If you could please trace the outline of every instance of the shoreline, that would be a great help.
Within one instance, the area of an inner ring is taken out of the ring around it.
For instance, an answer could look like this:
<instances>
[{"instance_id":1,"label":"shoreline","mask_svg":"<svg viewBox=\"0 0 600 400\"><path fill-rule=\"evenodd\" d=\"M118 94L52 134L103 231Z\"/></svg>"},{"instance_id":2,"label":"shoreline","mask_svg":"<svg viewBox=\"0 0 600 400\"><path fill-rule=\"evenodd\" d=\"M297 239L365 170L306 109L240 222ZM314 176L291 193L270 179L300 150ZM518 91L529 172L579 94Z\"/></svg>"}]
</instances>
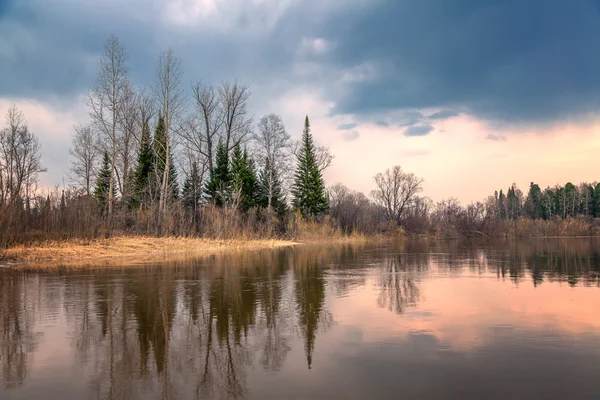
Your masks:
<instances>
[{"instance_id":1,"label":"shoreline","mask_svg":"<svg viewBox=\"0 0 600 400\"><path fill-rule=\"evenodd\" d=\"M26 246L21 245L8 248L0 251L0 266L61 266L67 264L92 264L97 265L109 263L140 263L170 261L177 259L199 258L239 251L254 251L296 246L302 242L290 240L268 239L260 239L242 240L238 239L222 240L201 238L171 237L121 236L105 239L74 239L59 241L52 241Z\"/></svg>"}]
</instances>

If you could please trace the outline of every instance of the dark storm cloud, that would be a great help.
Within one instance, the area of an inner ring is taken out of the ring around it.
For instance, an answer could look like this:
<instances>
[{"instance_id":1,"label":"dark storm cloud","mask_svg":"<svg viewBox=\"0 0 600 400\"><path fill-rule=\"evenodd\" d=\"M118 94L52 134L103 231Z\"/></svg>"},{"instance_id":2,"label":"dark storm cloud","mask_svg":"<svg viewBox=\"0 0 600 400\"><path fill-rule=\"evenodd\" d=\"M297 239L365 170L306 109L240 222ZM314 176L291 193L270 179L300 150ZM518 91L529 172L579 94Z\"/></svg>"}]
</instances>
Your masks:
<instances>
[{"instance_id":1,"label":"dark storm cloud","mask_svg":"<svg viewBox=\"0 0 600 400\"><path fill-rule=\"evenodd\" d=\"M347 23L348 14L331 23L332 35L341 44L334 49L337 66L347 68L369 62L380 65L377 76L354 84L350 94L336 104L335 113L366 114L401 108L463 108L483 119L516 123L545 123L600 109L600 54L598 43L600 36L600 14L597 0L566 1L562 0L407 0L380 2L369 10L353 17L353 23Z\"/></svg>"},{"instance_id":2,"label":"dark storm cloud","mask_svg":"<svg viewBox=\"0 0 600 400\"><path fill-rule=\"evenodd\" d=\"M239 79L254 86L278 85L275 95L290 87L319 88L335 105L333 114L354 114L358 120L383 121L390 111L434 108L443 110L427 117L410 110L402 121L390 120L391 125L410 127L457 115L456 109L495 123L522 124L549 123L600 110L600 53L600 0L528 0L385 0L342 8L331 6L335 1L291 2L271 29L260 34L236 34L224 29L203 28L203 20L195 28L173 25L165 26L163 15L164 0L118 2L113 0L102 2L31 0L26 1L0 0L0 97L34 97L76 95L88 88L93 79L104 42L111 32L119 36L129 52L129 64L133 79L139 84L152 83L156 54L170 44L184 61L185 83L199 79L215 83L225 79ZM264 2L259 6L233 1L231 7L243 5L244 11L230 26L241 29L272 14L268 10L277 2ZM311 38L325 38L327 51L299 51L302 43L310 43ZM344 72L359 70L366 65L367 77L335 82ZM298 64L305 57L312 67Z\"/></svg>"},{"instance_id":3,"label":"dark storm cloud","mask_svg":"<svg viewBox=\"0 0 600 400\"><path fill-rule=\"evenodd\" d=\"M200 79L213 83L231 79L238 79L247 83L260 83L263 77L274 77L290 64L294 54L289 48L290 42L296 45L302 38L289 32L286 27L278 28L278 35L257 35L257 40L250 40L224 31L203 31L198 28L165 24L159 0L147 2L147 9L138 10L133 3L88 3L73 1L59 2L33 0L26 2L15 2L13 7L0 7L0 66L3 78L0 82L0 96L37 98L47 96L52 97L78 94L90 87L97 70L98 60L108 36L115 33L128 52L128 64L132 78L138 84L152 84L157 54L171 45L176 55L182 59L185 73L184 84ZM242 22L231 25L241 26Z\"/></svg>"},{"instance_id":4,"label":"dark storm cloud","mask_svg":"<svg viewBox=\"0 0 600 400\"><path fill-rule=\"evenodd\" d=\"M428 119L433 120L439 120L446 119L458 116L459 114L458 112L450 110L444 110L432 114L427 116Z\"/></svg>"},{"instance_id":5,"label":"dark storm cloud","mask_svg":"<svg viewBox=\"0 0 600 400\"><path fill-rule=\"evenodd\" d=\"M405 130L403 134L408 137L423 136L427 135L432 132L435 128L431 125L427 124L423 125L414 125L409 127Z\"/></svg>"}]
</instances>

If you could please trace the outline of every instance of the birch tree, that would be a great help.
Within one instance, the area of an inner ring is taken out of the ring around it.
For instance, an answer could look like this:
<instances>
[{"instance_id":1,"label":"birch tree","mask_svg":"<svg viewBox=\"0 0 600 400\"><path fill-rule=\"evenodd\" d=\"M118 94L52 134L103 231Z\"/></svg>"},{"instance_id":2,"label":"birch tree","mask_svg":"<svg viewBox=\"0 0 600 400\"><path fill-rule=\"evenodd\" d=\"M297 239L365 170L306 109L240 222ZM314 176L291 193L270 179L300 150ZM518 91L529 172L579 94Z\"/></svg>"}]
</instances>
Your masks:
<instances>
[{"instance_id":1,"label":"birch tree","mask_svg":"<svg viewBox=\"0 0 600 400\"><path fill-rule=\"evenodd\" d=\"M8 110L6 116L6 127L0 131L0 199L3 204L25 197L29 197L33 188L37 182L38 174L46 171L41 162L41 146L38 139L29 129L22 112L13 105Z\"/></svg>"},{"instance_id":2,"label":"birch tree","mask_svg":"<svg viewBox=\"0 0 600 400\"><path fill-rule=\"evenodd\" d=\"M69 153L72 158L69 172L69 176L71 183L80 189L84 190L86 195L91 195L94 184L94 179L97 173L96 166L100 152L99 151L95 135L90 126L79 125L75 127L75 134L73 138L72 146L69 150Z\"/></svg>"},{"instance_id":3,"label":"birch tree","mask_svg":"<svg viewBox=\"0 0 600 400\"><path fill-rule=\"evenodd\" d=\"M291 147L290 135L288 134L281 118L275 114L270 114L261 118L258 124L258 129L253 138L255 142L259 165L264 169L266 185L264 189L266 193L268 210L272 210L272 202L277 183L276 181L277 177L284 175L285 171L290 169L289 158Z\"/></svg>"},{"instance_id":4,"label":"birch tree","mask_svg":"<svg viewBox=\"0 0 600 400\"><path fill-rule=\"evenodd\" d=\"M117 177L117 181L119 189L124 197L130 197L132 191L129 185L131 179L130 172L135 159L135 153L141 134L141 130L139 124L139 120L140 106L139 108L140 95L130 83L126 83L123 92L123 97L119 111L119 125L121 132L120 139L117 146L117 156L118 160Z\"/></svg>"},{"instance_id":5,"label":"birch tree","mask_svg":"<svg viewBox=\"0 0 600 400\"><path fill-rule=\"evenodd\" d=\"M243 142L251 132L253 119L248 116L247 107L247 103L251 93L248 86L237 82L232 83L224 82L219 88L219 98L221 110L223 114L223 127L224 143L228 153L237 145Z\"/></svg>"},{"instance_id":6,"label":"birch tree","mask_svg":"<svg viewBox=\"0 0 600 400\"><path fill-rule=\"evenodd\" d=\"M86 102L90 109L90 115L95 130L100 134L109 155L111 165L110 172L110 179L107 203L108 215L110 219L113 212L115 174L117 159L117 149L121 136L119 121L126 90L129 84L128 75L128 70L125 64L126 60L126 52L124 47L116 36L112 35L108 40L104 49L104 54L100 60L98 73L93 87L88 94Z\"/></svg>"},{"instance_id":7,"label":"birch tree","mask_svg":"<svg viewBox=\"0 0 600 400\"><path fill-rule=\"evenodd\" d=\"M160 181L159 210L159 214L163 220L167 219L169 194L170 192L169 175L171 167L171 161L169 156L172 152L172 134L177 120L183 111L185 98L183 90L181 86L181 79L183 74L181 60L174 55L172 49L170 48L159 55L156 70L155 84L153 89L160 115L164 118L165 130L165 139L164 144L165 148L162 154L166 154L165 160L161 160L165 166L161 177L158 177Z\"/></svg>"},{"instance_id":8,"label":"birch tree","mask_svg":"<svg viewBox=\"0 0 600 400\"><path fill-rule=\"evenodd\" d=\"M212 86L203 84L202 82L197 82L192 88L195 111L194 115L190 116L181 133L182 138L187 148L201 156L205 159L209 169L213 169L214 159L214 153L215 141L223 125L223 115L220 103L219 92Z\"/></svg>"}]
</instances>

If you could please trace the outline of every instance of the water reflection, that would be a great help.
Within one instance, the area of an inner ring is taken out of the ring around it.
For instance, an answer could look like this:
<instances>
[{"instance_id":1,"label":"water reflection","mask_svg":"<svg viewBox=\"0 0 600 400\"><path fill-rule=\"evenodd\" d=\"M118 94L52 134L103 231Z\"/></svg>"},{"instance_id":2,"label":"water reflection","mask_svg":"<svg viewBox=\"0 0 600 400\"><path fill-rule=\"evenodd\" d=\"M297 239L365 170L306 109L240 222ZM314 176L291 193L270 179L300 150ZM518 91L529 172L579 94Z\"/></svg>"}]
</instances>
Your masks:
<instances>
[{"instance_id":1,"label":"water reflection","mask_svg":"<svg viewBox=\"0 0 600 400\"><path fill-rule=\"evenodd\" d=\"M451 320L468 340L466 348L473 347L486 329L504 314L490 315L487 308L449 302L442 298L449 289L453 300L462 291L476 290L471 278L480 277L479 286L492 279L504 286L529 282L529 288L566 283L574 290L599 286L600 257L596 240L542 241L528 243L404 242L363 246L306 247L215 258L192 263L176 262L166 266L88 270L51 270L4 269L0 271L2 337L0 342L1 394L31 397L49 394L58 383L72 394L78 393L97 398L121 399L144 398L244 398L266 390L259 382L270 384L286 376L309 378L300 370L318 369L329 372L341 339L349 329L364 340L370 329L383 342L387 333L398 329L413 338L416 331L424 338L436 333L439 341L452 333L445 318L452 314ZM528 323L516 318L514 309L506 317L515 325ZM570 295L556 286L551 298L564 294L566 302ZM476 331L468 332L459 322L463 320ZM63 371L68 371L78 379L66 379ZM596 315L581 312L581 320ZM388 316L377 314L376 309L387 310ZM584 328L600 330L600 323ZM527 296L544 296L527 292L519 289ZM336 364L334 368L344 370L345 366Z\"/></svg>"}]
</instances>

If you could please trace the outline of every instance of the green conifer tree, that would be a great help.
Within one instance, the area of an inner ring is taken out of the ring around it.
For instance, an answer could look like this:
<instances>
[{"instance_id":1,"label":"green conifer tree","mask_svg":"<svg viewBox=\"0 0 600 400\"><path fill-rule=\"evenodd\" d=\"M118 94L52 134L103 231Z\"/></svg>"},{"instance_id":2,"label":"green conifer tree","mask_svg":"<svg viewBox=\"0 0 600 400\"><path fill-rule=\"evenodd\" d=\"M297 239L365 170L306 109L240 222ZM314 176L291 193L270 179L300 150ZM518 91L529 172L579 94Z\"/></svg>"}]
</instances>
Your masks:
<instances>
[{"instance_id":1,"label":"green conifer tree","mask_svg":"<svg viewBox=\"0 0 600 400\"><path fill-rule=\"evenodd\" d=\"M242 151L239 144L235 146L232 154L231 165L232 189L232 195L239 196L238 200L239 202L238 206L241 211L246 211L256 205L258 180L257 178L252 160L249 158L246 150Z\"/></svg>"},{"instance_id":2,"label":"green conifer tree","mask_svg":"<svg viewBox=\"0 0 600 400\"><path fill-rule=\"evenodd\" d=\"M167 147L165 131L165 124L163 116L159 116L158 122L153 141L153 161L154 177L152 177L154 187L153 192L158 200L161 181L165 170L167 157L169 157L168 185L172 192L171 199L177 199L179 190L178 186L176 169L173 160L172 151L167 155ZM173 147L169 146L169 150Z\"/></svg>"},{"instance_id":3,"label":"green conifer tree","mask_svg":"<svg viewBox=\"0 0 600 400\"><path fill-rule=\"evenodd\" d=\"M306 115L300 150L297 156L297 168L294 177L294 181L292 189L293 199L293 206L297 210L305 217L315 217L320 215L328 210L328 202L325 190L324 182L320 171L317 165L313 140L310 130L310 126L308 117Z\"/></svg>"},{"instance_id":4,"label":"green conifer tree","mask_svg":"<svg viewBox=\"0 0 600 400\"><path fill-rule=\"evenodd\" d=\"M93 195L98 201L102 209L103 210L107 210L108 204L108 195L110 186L111 170L111 162L110 157L107 151L105 151L103 157L101 168L100 168L96 182L96 186ZM115 185L113 185L113 197L115 192Z\"/></svg>"},{"instance_id":5,"label":"green conifer tree","mask_svg":"<svg viewBox=\"0 0 600 400\"><path fill-rule=\"evenodd\" d=\"M132 201L132 206L136 207L150 200L151 187L150 187L153 177L153 167L154 159L153 150L151 145L150 128L146 120L143 125L140 141L140 147L138 152L137 163L133 178L135 191Z\"/></svg>"},{"instance_id":6,"label":"green conifer tree","mask_svg":"<svg viewBox=\"0 0 600 400\"><path fill-rule=\"evenodd\" d=\"M199 206L202 198L202 184L197 164L194 160L191 167L190 173L185 180L183 185L182 192L182 200L185 210L191 213L195 213Z\"/></svg>"},{"instance_id":7,"label":"green conifer tree","mask_svg":"<svg viewBox=\"0 0 600 400\"><path fill-rule=\"evenodd\" d=\"M231 192L231 174L229 164L228 152L223 142L220 138L217 146L215 163L213 167L209 172L209 179L206 185L205 192L207 200L218 207L222 207L229 203Z\"/></svg>"},{"instance_id":8,"label":"green conifer tree","mask_svg":"<svg viewBox=\"0 0 600 400\"><path fill-rule=\"evenodd\" d=\"M286 200L283 193L281 180L275 171L272 171L273 175L273 187L271 201L271 206L279 218L283 218L287 210ZM269 191L269 173L270 169L269 159L266 157L264 168L259 172L258 183L257 204L262 207L268 208L269 198L268 199Z\"/></svg>"}]
</instances>

